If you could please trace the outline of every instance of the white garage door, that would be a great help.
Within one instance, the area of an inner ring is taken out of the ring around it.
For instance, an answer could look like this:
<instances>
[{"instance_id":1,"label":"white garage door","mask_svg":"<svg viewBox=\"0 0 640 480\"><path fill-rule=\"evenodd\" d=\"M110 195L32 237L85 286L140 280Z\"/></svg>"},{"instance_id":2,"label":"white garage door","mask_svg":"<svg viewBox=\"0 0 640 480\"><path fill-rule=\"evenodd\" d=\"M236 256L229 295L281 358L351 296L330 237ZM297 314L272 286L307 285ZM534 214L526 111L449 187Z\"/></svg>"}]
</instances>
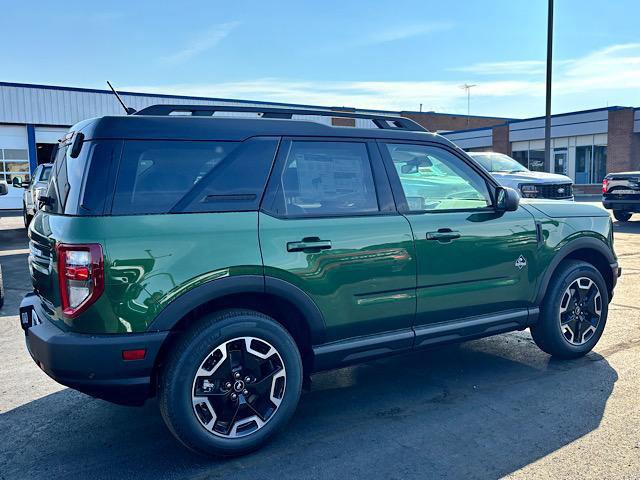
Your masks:
<instances>
[{"instance_id":1,"label":"white garage door","mask_svg":"<svg viewBox=\"0 0 640 480\"><path fill-rule=\"evenodd\" d=\"M18 126L10 126L0 125L0 178L9 182L9 193L4 196L0 196L0 209L22 208L22 201L23 189L11 187L11 182L14 177L18 177L24 180L29 174L29 164L26 127Z\"/></svg>"}]
</instances>

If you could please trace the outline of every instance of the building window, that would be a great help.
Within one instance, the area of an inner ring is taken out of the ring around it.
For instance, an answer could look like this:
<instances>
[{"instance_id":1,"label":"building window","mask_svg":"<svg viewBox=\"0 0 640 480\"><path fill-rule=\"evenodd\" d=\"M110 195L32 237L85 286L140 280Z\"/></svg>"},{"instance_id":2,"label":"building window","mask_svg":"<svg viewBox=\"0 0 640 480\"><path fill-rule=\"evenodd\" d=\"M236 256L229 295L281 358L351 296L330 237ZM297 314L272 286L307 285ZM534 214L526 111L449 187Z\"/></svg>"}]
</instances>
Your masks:
<instances>
[{"instance_id":1,"label":"building window","mask_svg":"<svg viewBox=\"0 0 640 480\"><path fill-rule=\"evenodd\" d=\"M529 150L529 163L528 168L533 171L537 171L542 172L544 171L544 164L545 154L544 150Z\"/></svg>"},{"instance_id":2,"label":"building window","mask_svg":"<svg viewBox=\"0 0 640 480\"><path fill-rule=\"evenodd\" d=\"M516 151L512 152L512 158L519 162L522 165L528 168L528 153L527 149L522 151Z\"/></svg>"},{"instance_id":3,"label":"building window","mask_svg":"<svg viewBox=\"0 0 640 480\"><path fill-rule=\"evenodd\" d=\"M601 183L607 173L607 146L597 145L594 148L594 163L592 183Z\"/></svg>"},{"instance_id":4,"label":"building window","mask_svg":"<svg viewBox=\"0 0 640 480\"><path fill-rule=\"evenodd\" d=\"M10 184L14 178L18 178L24 181L28 179L29 175L28 151L25 149L0 149L0 180L5 180Z\"/></svg>"}]
</instances>

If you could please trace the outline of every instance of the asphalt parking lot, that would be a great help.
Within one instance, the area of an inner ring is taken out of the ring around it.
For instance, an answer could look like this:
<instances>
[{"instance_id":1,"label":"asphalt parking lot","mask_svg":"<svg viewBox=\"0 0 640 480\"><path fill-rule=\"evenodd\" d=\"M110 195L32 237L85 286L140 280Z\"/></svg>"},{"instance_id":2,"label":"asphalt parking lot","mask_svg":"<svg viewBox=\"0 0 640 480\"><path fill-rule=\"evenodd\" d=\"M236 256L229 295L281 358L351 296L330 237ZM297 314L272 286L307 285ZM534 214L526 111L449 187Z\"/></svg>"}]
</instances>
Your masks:
<instances>
[{"instance_id":1,"label":"asphalt parking lot","mask_svg":"<svg viewBox=\"0 0 640 480\"><path fill-rule=\"evenodd\" d=\"M400 479L419 478L640 478L640 214L629 225L615 224L615 246L624 274L618 284L603 337L594 352L579 360L562 362L551 359L534 345L526 331L376 361L314 376L311 390L303 394L297 413L285 432L256 454L229 460L208 460L192 454L179 445L164 426L154 400L139 408L116 406L60 386L41 372L28 356L16 313L20 298L30 289L27 268L26 238L21 217L0 214L0 261L3 267L7 296L4 308L0 309L0 479L114 478L226 478L241 479L368 478Z\"/></svg>"}]
</instances>

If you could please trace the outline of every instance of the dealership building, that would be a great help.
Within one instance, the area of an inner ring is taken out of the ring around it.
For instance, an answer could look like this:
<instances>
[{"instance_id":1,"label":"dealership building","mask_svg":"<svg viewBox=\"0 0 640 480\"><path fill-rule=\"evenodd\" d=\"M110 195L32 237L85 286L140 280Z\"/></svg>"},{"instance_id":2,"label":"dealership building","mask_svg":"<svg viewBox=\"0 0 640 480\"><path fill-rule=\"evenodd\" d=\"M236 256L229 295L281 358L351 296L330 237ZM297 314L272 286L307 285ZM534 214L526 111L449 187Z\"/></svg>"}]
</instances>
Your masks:
<instances>
[{"instance_id":1,"label":"dealership building","mask_svg":"<svg viewBox=\"0 0 640 480\"><path fill-rule=\"evenodd\" d=\"M574 180L576 193L600 193L602 179L607 173L634 170L640 170L640 108L614 106L610 107L555 115L551 119L551 171L567 175ZM508 154L532 170L544 171L544 133L545 117L517 120L511 120L488 127L457 130L444 133L445 136L467 151L495 151Z\"/></svg>"},{"instance_id":2,"label":"dealership building","mask_svg":"<svg viewBox=\"0 0 640 480\"><path fill-rule=\"evenodd\" d=\"M57 142L73 124L87 118L106 115L121 115L123 111L113 94L107 90L0 82L0 178L10 182L14 177L28 178L39 164L48 162ZM431 112L358 110L352 108L303 105L216 98L121 92L124 103L137 110L153 104L184 104L307 108L398 115L413 119L429 130L441 132L465 150L493 150L509 154L531 169L542 169L544 153L544 117L521 120L499 117L471 116ZM556 115L552 119L553 154L552 169L570 175L579 187L576 191L593 192L607 171L640 170L640 110L620 106ZM369 120L341 118L299 116L332 125L367 127ZM21 208L22 189L9 187L9 194L0 198L0 209Z\"/></svg>"}]
</instances>

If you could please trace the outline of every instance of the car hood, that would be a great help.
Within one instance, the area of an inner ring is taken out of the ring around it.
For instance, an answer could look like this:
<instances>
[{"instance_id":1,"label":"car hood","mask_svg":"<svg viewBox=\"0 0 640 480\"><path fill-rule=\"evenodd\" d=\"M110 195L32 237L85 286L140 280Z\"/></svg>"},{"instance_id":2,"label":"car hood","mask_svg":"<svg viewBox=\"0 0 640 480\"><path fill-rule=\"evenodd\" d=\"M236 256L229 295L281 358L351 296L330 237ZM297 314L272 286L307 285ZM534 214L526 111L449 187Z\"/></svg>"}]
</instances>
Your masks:
<instances>
[{"instance_id":1,"label":"car hood","mask_svg":"<svg viewBox=\"0 0 640 480\"><path fill-rule=\"evenodd\" d=\"M608 217L609 213L605 209L598 205L575 202L568 200L531 199L522 199L521 202L525 207L532 207L549 217L554 218L589 217Z\"/></svg>"},{"instance_id":2,"label":"car hood","mask_svg":"<svg viewBox=\"0 0 640 480\"><path fill-rule=\"evenodd\" d=\"M514 184L527 183L553 184L562 183L573 183L570 177L563 175L544 172L535 172L532 171L528 172L506 173L498 172L490 173L498 182L510 186Z\"/></svg>"}]
</instances>

